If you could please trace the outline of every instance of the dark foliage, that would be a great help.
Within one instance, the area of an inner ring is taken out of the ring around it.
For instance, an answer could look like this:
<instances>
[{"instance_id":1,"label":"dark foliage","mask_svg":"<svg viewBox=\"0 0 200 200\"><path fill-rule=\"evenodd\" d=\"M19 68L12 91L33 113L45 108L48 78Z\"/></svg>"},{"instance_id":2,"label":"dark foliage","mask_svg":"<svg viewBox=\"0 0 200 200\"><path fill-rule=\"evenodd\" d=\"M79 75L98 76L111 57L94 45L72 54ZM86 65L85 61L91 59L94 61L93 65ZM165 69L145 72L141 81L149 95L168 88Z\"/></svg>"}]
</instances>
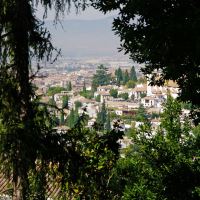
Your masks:
<instances>
[{"instance_id":1,"label":"dark foliage","mask_svg":"<svg viewBox=\"0 0 200 200\"><path fill-rule=\"evenodd\" d=\"M130 54L134 61L141 63L145 63L145 67L141 70L147 75L152 73L151 82L153 84L163 84L165 80L173 80L177 82L180 88L180 98L184 101L189 101L195 106L199 107L200 103L199 99L200 99L199 85L200 79L200 30L200 17L199 13L200 9L200 2L195 0L179 0L175 1L165 0L167 1L159 0L155 1L149 0L143 0L139 1L135 0L128 0L124 1L120 0L116 1L100 0L93 0L93 5L104 12L106 12L117 9L119 13L118 17L114 20L113 27L114 31L121 37L121 46L125 51L125 52ZM158 70L160 74L158 78Z\"/></svg>"}]
</instances>

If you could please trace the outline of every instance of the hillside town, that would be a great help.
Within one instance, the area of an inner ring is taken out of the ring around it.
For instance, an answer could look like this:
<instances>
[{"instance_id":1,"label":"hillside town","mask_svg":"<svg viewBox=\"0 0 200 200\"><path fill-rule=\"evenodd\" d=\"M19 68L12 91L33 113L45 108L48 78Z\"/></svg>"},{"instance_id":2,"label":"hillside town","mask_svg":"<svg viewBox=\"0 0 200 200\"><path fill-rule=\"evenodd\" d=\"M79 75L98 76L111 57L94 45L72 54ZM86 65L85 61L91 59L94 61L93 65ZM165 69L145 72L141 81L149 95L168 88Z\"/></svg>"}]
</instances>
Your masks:
<instances>
[{"instance_id":1,"label":"hillside town","mask_svg":"<svg viewBox=\"0 0 200 200\"><path fill-rule=\"evenodd\" d=\"M189 200L200 200L200 61L200 1L192 0L165 0L161 1L141 0L34 0L0 0L0 11L0 200Z\"/></svg>"},{"instance_id":2,"label":"hillside town","mask_svg":"<svg viewBox=\"0 0 200 200\"><path fill-rule=\"evenodd\" d=\"M66 73L52 73L42 77L35 78L34 83L38 88L36 92L41 97L41 101L47 104L56 106L59 110L52 109L56 120L58 129L67 129L73 127L77 121L77 116L81 116L83 112L88 116L86 127L92 128L97 123L101 123L103 130L111 130L114 120L120 120L124 131L126 132L132 128L137 128L147 120L151 123L152 128L156 129L160 124L160 116L163 111L163 104L169 95L176 99L180 91L177 84L173 81L170 80L165 82L163 86L152 86L150 83L150 79L144 77L139 73L139 69L135 70L135 67L124 67L120 68L112 67L108 68L103 65L100 65L96 68L88 68ZM182 120L189 115L189 109L182 109ZM101 119L102 112L106 115Z\"/></svg>"}]
</instances>

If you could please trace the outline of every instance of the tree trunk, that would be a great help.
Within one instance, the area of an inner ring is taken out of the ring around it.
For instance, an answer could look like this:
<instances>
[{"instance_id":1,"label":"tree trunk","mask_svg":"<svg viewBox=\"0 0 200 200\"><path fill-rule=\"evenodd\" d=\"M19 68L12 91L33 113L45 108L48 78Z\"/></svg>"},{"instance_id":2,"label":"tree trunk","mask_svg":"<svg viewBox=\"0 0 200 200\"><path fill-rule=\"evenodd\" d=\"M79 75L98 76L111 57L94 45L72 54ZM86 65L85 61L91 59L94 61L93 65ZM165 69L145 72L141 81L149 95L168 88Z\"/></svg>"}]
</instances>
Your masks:
<instances>
[{"instance_id":1,"label":"tree trunk","mask_svg":"<svg viewBox=\"0 0 200 200\"><path fill-rule=\"evenodd\" d=\"M21 195L22 191L22 190L20 186L21 184L21 179L18 175L17 179L13 184L13 193L12 200L21 200L22 198L22 193Z\"/></svg>"}]
</instances>

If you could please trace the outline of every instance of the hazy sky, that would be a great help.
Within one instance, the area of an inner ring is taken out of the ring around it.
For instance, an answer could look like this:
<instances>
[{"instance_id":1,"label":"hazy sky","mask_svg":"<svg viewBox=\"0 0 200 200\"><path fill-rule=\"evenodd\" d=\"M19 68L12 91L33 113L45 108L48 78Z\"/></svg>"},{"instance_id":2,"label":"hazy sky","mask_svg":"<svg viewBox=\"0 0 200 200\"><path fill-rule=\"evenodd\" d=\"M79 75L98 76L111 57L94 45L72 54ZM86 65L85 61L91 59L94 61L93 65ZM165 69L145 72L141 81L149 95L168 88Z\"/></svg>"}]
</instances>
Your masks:
<instances>
[{"instance_id":1,"label":"hazy sky","mask_svg":"<svg viewBox=\"0 0 200 200\"><path fill-rule=\"evenodd\" d=\"M55 28L52 22L46 20L46 24L52 35L52 40L56 47L62 48L62 54L65 56L79 57L86 56L122 56L122 53L118 53L118 47L120 46L119 37L116 36L112 30L112 18L107 18L113 16L117 14L117 12L112 12L105 15L91 7L88 7L86 10L76 14L75 9L72 8L69 14L66 13L64 17L60 19L62 22L62 27L59 23ZM41 6L38 8L37 17L42 18L44 12ZM47 13L48 15L47 20L54 20L55 14L53 11ZM83 20L82 22L76 20Z\"/></svg>"},{"instance_id":2,"label":"hazy sky","mask_svg":"<svg viewBox=\"0 0 200 200\"><path fill-rule=\"evenodd\" d=\"M101 12L91 7L89 7L84 11L79 12L81 13L76 14L75 10L72 8L69 14L66 13L63 19L64 20L71 19L69 20L74 19L79 19L77 20L84 19L82 20L101 19L107 17L112 16L117 14L117 12L112 12L108 13L105 15ZM39 7L37 12L37 16L40 18L42 18L44 12L42 8L43 7ZM55 15L53 11L49 11L48 13L48 17L47 20L53 20L55 16Z\"/></svg>"}]
</instances>

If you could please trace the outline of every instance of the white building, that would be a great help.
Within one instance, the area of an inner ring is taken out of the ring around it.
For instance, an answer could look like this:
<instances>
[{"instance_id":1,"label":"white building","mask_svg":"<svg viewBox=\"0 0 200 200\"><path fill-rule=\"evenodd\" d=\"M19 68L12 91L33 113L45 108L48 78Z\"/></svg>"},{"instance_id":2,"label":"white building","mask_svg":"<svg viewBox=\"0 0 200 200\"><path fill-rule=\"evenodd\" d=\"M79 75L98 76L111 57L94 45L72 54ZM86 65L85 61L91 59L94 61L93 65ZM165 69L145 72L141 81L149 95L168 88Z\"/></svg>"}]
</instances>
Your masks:
<instances>
[{"instance_id":1,"label":"white building","mask_svg":"<svg viewBox=\"0 0 200 200\"><path fill-rule=\"evenodd\" d=\"M150 107L156 107L156 101L155 97L151 96L147 96L141 99L141 103L145 108Z\"/></svg>"},{"instance_id":2,"label":"white building","mask_svg":"<svg viewBox=\"0 0 200 200\"><path fill-rule=\"evenodd\" d=\"M132 94L129 94L134 96L134 99L141 99L142 95L146 95L147 93L147 85L146 84L142 85L144 84L138 84L140 85L135 85L137 86L133 89Z\"/></svg>"}]
</instances>

